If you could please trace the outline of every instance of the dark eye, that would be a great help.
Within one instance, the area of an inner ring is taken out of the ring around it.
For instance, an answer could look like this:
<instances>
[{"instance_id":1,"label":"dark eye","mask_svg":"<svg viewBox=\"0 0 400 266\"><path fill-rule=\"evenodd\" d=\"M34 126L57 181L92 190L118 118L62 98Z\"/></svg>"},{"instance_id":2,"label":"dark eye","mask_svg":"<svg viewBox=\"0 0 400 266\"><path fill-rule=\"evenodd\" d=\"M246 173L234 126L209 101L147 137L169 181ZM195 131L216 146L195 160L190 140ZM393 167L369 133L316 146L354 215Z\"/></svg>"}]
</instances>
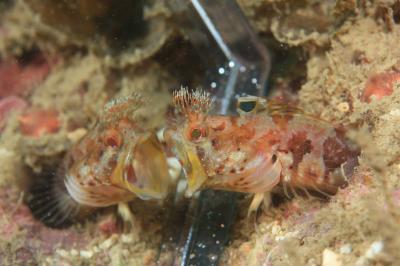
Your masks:
<instances>
[{"instance_id":1,"label":"dark eye","mask_svg":"<svg viewBox=\"0 0 400 266\"><path fill-rule=\"evenodd\" d=\"M251 100L249 101L245 101L239 102L239 106L238 106L241 111L248 113L254 110L256 106L257 102L255 100Z\"/></svg>"}]
</instances>

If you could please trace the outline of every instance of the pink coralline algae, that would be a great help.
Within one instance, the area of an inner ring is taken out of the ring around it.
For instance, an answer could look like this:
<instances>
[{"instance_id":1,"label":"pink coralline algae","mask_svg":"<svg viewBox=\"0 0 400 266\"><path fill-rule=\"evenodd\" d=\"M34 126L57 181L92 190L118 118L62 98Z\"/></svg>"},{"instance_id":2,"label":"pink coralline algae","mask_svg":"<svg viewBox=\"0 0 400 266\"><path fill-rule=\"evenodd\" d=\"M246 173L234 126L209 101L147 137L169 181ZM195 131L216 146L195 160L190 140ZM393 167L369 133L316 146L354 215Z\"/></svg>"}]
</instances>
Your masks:
<instances>
[{"instance_id":1,"label":"pink coralline algae","mask_svg":"<svg viewBox=\"0 0 400 266\"><path fill-rule=\"evenodd\" d=\"M38 138L45 134L49 134L56 133L60 129L61 123L56 110L39 110L35 111L30 111L18 117L19 122L20 130L23 135L31 137Z\"/></svg>"},{"instance_id":2,"label":"pink coralline algae","mask_svg":"<svg viewBox=\"0 0 400 266\"><path fill-rule=\"evenodd\" d=\"M391 95L396 85L400 83L400 73L382 73L374 75L368 79L365 88L361 97L361 101L370 103L373 96L376 100L380 100L382 97Z\"/></svg>"}]
</instances>

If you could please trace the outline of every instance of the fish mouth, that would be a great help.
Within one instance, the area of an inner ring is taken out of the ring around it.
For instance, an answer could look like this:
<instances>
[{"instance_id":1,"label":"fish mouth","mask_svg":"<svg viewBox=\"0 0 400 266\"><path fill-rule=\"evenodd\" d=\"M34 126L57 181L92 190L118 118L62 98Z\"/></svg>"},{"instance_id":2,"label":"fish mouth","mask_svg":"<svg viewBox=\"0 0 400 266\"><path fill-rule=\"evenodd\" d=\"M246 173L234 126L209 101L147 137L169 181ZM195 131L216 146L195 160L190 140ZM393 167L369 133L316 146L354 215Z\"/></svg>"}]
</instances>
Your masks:
<instances>
[{"instance_id":1,"label":"fish mouth","mask_svg":"<svg viewBox=\"0 0 400 266\"><path fill-rule=\"evenodd\" d=\"M166 156L162 146L154 134L141 137L136 143L129 147L113 174L113 176L121 178L121 186L127 189L143 200L156 199L162 199L166 197L171 187L171 179L169 173L169 169Z\"/></svg>"},{"instance_id":2,"label":"fish mouth","mask_svg":"<svg viewBox=\"0 0 400 266\"><path fill-rule=\"evenodd\" d=\"M189 168L189 171L185 171L187 179L188 185L185 195L189 197L193 195L196 192L203 186L207 179L207 176L195 151L189 150L188 152L187 150L188 161L188 165L190 165L190 168L185 166L185 164L184 163L183 167L185 170Z\"/></svg>"}]
</instances>

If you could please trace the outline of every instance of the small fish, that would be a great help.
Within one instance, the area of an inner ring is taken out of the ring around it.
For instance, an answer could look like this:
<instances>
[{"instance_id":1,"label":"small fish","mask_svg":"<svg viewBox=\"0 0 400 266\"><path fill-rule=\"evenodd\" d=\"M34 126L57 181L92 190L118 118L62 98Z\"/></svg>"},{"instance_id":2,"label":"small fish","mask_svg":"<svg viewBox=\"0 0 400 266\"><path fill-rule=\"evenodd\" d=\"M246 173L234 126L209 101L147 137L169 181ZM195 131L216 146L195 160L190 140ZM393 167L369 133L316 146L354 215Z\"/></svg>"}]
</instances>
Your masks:
<instances>
[{"instance_id":1,"label":"small fish","mask_svg":"<svg viewBox=\"0 0 400 266\"><path fill-rule=\"evenodd\" d=\"M350 172L357 163L357 158L359 151L352 143L345 138L345 132L343 128L334 126L330 123L305 114L298 109L285 105L269 102L262 98L251 96L238 98L238 116L232 116L210 115L211 101L208 93L197 91L191 92L186 89L182 89L174 93L174 103L180 114L178 121L165 130L164 138L182 164L188 183L187 195L191 195L202 188L208 188L241 192L254 193L261 195L279 186L283 187L284 192L288 195L290 190L294 193L298 190L319 192L323 194L334 194L340 186L346 183L344 172Z\"/></svg>"},{"instance_id":2,"label":"small fish","mask_svg":"<svg viewBox=\"0 0 400 266\"><path fill-rule=\"evenodd\" d=\"M103 113L94 128L78 143L69 151L58 170L53 174L51 179L41 182L33 186L32 192L33 196L29 203L33 214L49 226L58 227L95 209L129 201L135 198L146 200L154 199L161 200L167 196L171 187L171 180L166 154L162 145L153 131L142 128L135 120L131 114L141 106L144 100L139 95L134 95L112 101L105 106Z\"/></svg>"}]
</instances>

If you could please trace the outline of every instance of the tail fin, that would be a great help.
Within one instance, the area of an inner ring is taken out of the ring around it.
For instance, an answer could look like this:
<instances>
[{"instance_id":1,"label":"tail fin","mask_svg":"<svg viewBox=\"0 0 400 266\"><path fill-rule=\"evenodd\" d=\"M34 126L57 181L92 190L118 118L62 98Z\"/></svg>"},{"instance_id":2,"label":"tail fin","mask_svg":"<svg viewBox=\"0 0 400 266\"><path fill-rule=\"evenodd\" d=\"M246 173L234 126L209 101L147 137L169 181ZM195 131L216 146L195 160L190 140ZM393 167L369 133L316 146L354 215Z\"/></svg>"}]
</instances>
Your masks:
<instances>
[{"instance_id":1,"label":"tail fin","mask_svg":"<svg viewBox=\"0 0 400 266\"><path fill-rule=\"evenodd\" d=\"M26 198L26 202L35 218L39 220L47 226L54 228L65 228L80 220L91 213L94 209L92 208L81 205L71 198L66 189L64 182L64 171L60 168L59 171L45 171L45 176L33 176L34 181Z\"/></svg>"}]
</instances>

